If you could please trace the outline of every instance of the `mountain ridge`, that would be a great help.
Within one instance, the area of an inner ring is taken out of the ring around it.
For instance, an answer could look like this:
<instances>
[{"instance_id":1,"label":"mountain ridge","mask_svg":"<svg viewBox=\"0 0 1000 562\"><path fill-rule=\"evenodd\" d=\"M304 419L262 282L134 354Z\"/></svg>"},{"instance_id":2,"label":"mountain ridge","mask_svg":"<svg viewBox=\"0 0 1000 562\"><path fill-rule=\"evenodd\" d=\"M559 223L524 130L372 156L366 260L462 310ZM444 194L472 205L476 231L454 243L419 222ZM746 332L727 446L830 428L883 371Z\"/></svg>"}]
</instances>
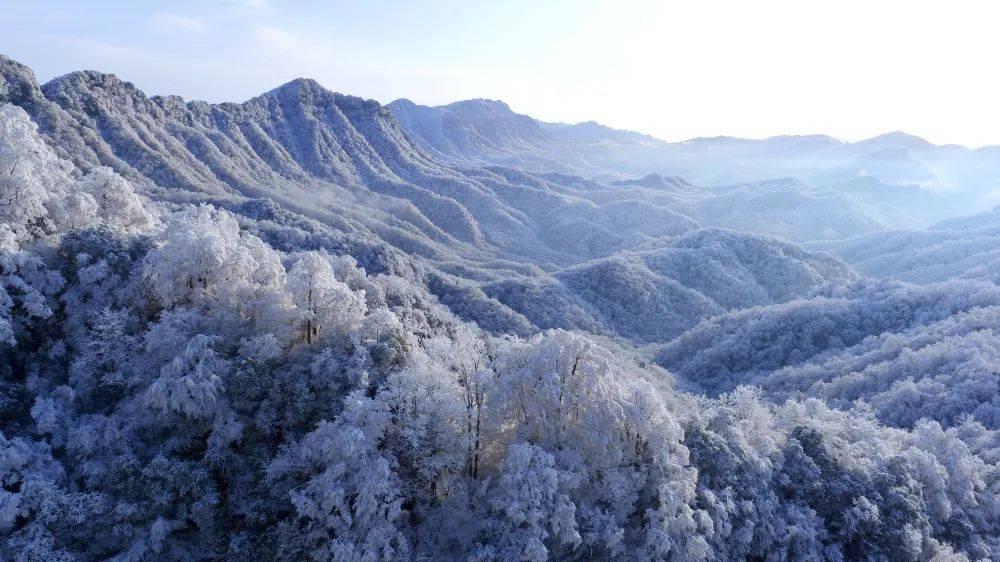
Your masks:
<instances>
[{"instance_id":1,"label":"mountain ridge","mask_svg":"<svg viewBox=\"0 0 1000 562\"><path fill-rule=\"evenodd\" d=\"M925 227L939 220L984 211L992 206L993 177L1000 177L1000 159L995 148L985 147L973 149L956 145L936 145L920 137L898 130L851 142L820 134L775 136L759 139L726 136L700 137L670 143L642 133L616 129L590 121L576 124L552 124L518 113L502 102L495 102L490 112L490 122L517 119L521 127L507 129L505 135L457 145L440 140L460 137L482 126L482 116L454 113L450 108L462 106L463 101L441 106L421 106L404 99L389 105L403 128L424 148L444 160L475 165L510 165L534 171L568 173L606 182L625 180L653 173L683 177L694 184L714 186L763 181L783 177L795 177L816 188L837 190L866 198L868 205L884 207L887 202L880 192L861 192L849 184L870 178L883 185L894 205L902 205L902 214L920 218L927 208L934 213L919 224ZM903 187L919 193L920 202L893 199L893 191ZM549 134L549 139L527 132L539 129ZM922 204L924 199L932 199L929 205ZM426 134L429 127L437 134Z\"/></svg>"},{"instance_id":2,"label":"mountain ridge","mask_svg":"<svg viewBox=\"0 0 1000 562\"><path fill-rule=\"evenodd\" d=\"M140 184L148 197L179 203L205 201L245 213L254 220L275 215L256 200L271 199L278 207L316 219L330 238L376 272L388 267L411 271L440 299L462 317L475 319L487 328L524 333L533 327L518 291L501 290L497 283L507 280L509 289L533 283L532 277L563 296L565 326L587 326L615 334L623 327L587 302L589 297L573 288L588 286L577 274L572 285L555 276L559 270L616 255L626 257L640 248L669 246L671 239L710 225L694 218L711 193L675 178L658 187L592 185L577 177L536 174L509 167L457 165L437 160L402 128L390 108L373 101L329 91L313 79L295 79L241 103L214 104L172 96L147 96L132 84L112 75L91 71L71 73L39 86L28 68L0 58L1 101L19 102L38 123L43 138L84 171L107 165ZM528 117L506 121L507 105L487 99L451 109L478 112L484 107L501 112L499 125L487 119L477 139L500 139L526 125L539 142L549 137ZM709 299L698 299L692 320L716 310ZM668 271L673 283L689 286L684 270ZM761 251L781 254L782 246L776 240ZM799 289L806 292L827 278L822 276ZM736 245L740 234L721 245ZM659 290L674 290L658 282Z\"/></svg>"}]
</instances>

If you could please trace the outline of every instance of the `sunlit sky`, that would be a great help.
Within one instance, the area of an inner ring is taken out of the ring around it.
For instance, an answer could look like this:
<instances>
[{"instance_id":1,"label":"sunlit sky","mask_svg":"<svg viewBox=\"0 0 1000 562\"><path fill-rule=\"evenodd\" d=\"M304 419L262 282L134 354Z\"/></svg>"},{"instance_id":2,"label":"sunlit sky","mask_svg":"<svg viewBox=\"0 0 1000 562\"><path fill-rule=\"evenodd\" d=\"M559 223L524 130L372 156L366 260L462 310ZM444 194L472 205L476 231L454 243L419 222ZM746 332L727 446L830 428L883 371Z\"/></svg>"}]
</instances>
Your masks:
<instances>
[{"instance_id":1,"label":"sunlit sky","mask_svg":"<svg viewBox=\"0 0 1000 562\"><path fill-rule=\"evenodd\" d=\"M117 73L150 94L174 94L211 101L242 101L296 77L312 77L330 89L387 102L403 96L428 106L477 97L505 100L514 110L543 120L572 122L595 120L611 126L642 131L669 141L717 134L758 138L781 134L825 133L849 141L900 129L937 142L977 146L1000 143L1000 74L998 70L1000 2L894 0L784 1L619 1L569 0L441 1L437 2L258 0L148 2L0 0L0 52L31 66L43 81L79 68Z\"/></svg>"}]
</instances>

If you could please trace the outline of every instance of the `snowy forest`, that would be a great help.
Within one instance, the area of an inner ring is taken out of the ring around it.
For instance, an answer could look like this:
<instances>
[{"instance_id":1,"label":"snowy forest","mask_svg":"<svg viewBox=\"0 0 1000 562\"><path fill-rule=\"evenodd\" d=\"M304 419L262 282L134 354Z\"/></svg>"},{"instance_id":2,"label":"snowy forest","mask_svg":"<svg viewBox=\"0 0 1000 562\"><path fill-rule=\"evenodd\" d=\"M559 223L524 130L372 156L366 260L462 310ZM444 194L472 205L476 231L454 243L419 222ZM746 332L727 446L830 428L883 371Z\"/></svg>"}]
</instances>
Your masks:
<instances>
[{"instance_id":1,"label":"snowy forest","mask_svg":"<svg viewBox=\"0 0 1000 562\"><path fill-rule=\"evenodd\" d=\"M430 109L405 100L384 106L299 79L239 105L148 96L116 76L83 70L39 85L29 68L0 56L0 560L17 561L625 561L1000 561L1000 211L990 209L980 180L961 183L958 196L914 187L911 167L870 168L871 147L781 138L779 148L721 140L675 145L593 124L559 125L540 122L485 99ZM918 145L905 154L924 180L946 168L936 146ZM848 182L850 166L867 166L873 174Z\"/></svg>"}]
</instances>

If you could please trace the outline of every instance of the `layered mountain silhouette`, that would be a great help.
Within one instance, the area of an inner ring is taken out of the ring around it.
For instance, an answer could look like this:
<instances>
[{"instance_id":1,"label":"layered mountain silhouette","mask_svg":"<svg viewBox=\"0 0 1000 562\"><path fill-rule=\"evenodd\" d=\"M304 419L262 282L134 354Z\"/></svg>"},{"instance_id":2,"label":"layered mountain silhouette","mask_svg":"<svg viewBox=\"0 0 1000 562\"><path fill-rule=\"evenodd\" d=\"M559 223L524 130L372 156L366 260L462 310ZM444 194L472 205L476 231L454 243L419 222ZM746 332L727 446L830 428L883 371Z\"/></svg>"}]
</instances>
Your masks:
<instances>
[{"instance_id":1,"label":"layered mountain silhouette","mask_svg":"<svg viewBox=\"0 0 1000 562\"><path fill-rule=\"evenodd\" d=\"M936 195L914 184L935 184L942 163L928 155L980 156L986 167L988 151L936 146L904 133L892 133L853 144L820 135L775 137L760 141L720 137L672 143L590 122L573 125L544 123L516 113L501 101L473 100L429 108L401 99L389 105L329 91L313 80L298 79L242 103L211 104L172 96L148 96L123 79L93 71L74 72L39 86L29 68L5 57L0 60L0 101L20 106L30 114L47 142L84 171L107 165L141 186L148 196L169 201L208 201L234 208L259 224L274 225L273 240L289 225L353 255L371 271L407 271L457 312L499 330L526 333L539 328L570 327L621 335L638 342L663 341L705 318L740 307L780 302L806 294L827 280L851 278L850 269L779 241L711 227L729 228L808 242L839 255L866 272L919 281L939 281L975 269L968 276L989 277L991 270L977 258L992 252L995 238L989 225L955 234L955 226L830 242L895 226L918 226L930 217L909 214L901 200L930 202ZM790 179L743 182L702 187L678 175L634 174L615 164L621 156L637 167L655 152L660 160L648 169L718 180L804 170L828 178L825 186ZM950 251L960 243L976 256L942 261L933 256ZM745 270L748 263L770 263L783 273ZM824 155L822 167L793 162L796 157ZM653 312L636 317L628 306ZM851 166L863 166L870 174L859 176Z\"/></svg>"},{"instance_id":2,"label":"layered mountain silhouette","mask_svg":"<svg viewBox=\"0 0 1000 562\"><path fill-rule=\"evenodd\" d=\"M466 163L512 165L528 169L566 172L611 181L653 173L684 178L698 185L720 186L794 177L815 190L833 192L853 199L891 226L926 226L945 218L984 211L996 203L990 198L1000 169L995 147L972 149L954 145L935 145L919 137L901 132L892 132L858 142L844 142L825 135L782 135L759 140L730 137L704 137L670 143L637 132L610 128L591 121L574 124L548 123L517 113L500 101L469 100L436 107L420 106L408 100L397 100L388 106L402 126L416 142L442 159Z\"/></svg>"},{"instance_id":3,"label":"layered mountain silhouette","mask_svg":"<svg viewBox=\"0 0 1000 562\"><path fill-rule=\"evenodd\" d=\"M914 283L934 283L956 278L985 280L1000 284L1000 209L983 213L944 221L926 229L902 229L814 244L814 247L836 254L856 267L859 271L872 276L892 278Z\"/></svg>"},{"instance_id":4,"label":"layered mountain silhouette","mask_svg":"<svg viewBox=\"0 0 1000 562\"><path fill-rule=\"evenodd\" d=\"M148 95L116 76L84 70L39 85L29 68L0 56L0 557L4 560L915 560L994 560L1000 550L1000 211L939 221L959 209L979 206L993 153L933 145L899 132L852 144L821 136L765 139L703 138L675 144L593 123L553 124L516 114L502 101L474 100L431 109L400 100L388 107L298 79L241 103L211 103ZM979 159L980 184L955 182L962 158Z\"/></svg>"},{"instance_id":5,"label":"layered mountain silhouette","mask_svg":"<svg viewBox=\"0 0 1000 562\"><path fill-rule=\"evenodd\" d=\"M29 68L5 57L0 60L0 101L21 106L33 118L46 142L84 171L107 165L138 184L147 197L174 202L208 201L234 210L272 244L309 237L341 253L349 253L371 272L390 271L417 280L457 313L496 331L523 333L550 327L581 328L647 342L664 340L710 316L737 307L780 302L806 294L830 280L853 278L853 272L832 258L816 256L776 239L715 228L740 228L804 241L875 231L886 224L849 196L778 182L703 188L676 177L648 175L632 180L591 159L586 146L661 146L654 138L586 123L578 126L544 124L513 112L503 102L476 100L430 109L401 100L387 107L371 100L331 92L312 80L298 79L242 103L211 104L172 96L148 96L123 79L92 71L74 72L39 86ZM636 320L621 305L632 299L650 305L646 316ZM515 155L534 154L531 163Z\"/></svg>"}]
</instances>

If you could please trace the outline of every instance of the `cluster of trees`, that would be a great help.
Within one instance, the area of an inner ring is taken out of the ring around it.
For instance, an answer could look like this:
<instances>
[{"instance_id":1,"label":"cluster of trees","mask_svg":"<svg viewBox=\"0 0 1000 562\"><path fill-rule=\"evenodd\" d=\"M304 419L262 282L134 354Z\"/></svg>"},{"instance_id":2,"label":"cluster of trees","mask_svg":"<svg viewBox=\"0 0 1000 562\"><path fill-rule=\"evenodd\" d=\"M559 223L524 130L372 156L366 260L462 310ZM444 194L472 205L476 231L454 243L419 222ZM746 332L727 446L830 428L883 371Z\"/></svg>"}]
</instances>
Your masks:
<instances>
[{"instance_id":1,"label":"cluster of trees","mask_svg":"<svg viewBox=\"0 0 1000 562\"><path fill-rule=\"evenodd\" d=\"M559 271L556 276L565 291L577 300L579 309L589 311L601 320L606 330L635 342L650 343L668 341L706 319L734 309L783 302L812 293L832 280L851 280L856 275L840 261L823 254L811 254L794 245L769 237L716 228L694 230L672 239L661 238L645 245L641 251L621 252L610 257L591 261ZM488 288L492 294L503 295L505 303L533 319L539 317L531 284L521 283L516 291L496 291L497 285ZM572 312L562 301L563 292L545 291L552 308L567 316ZM566 325L584 327L583 322Z\"/></svg>"},{"instance_id":2,"label":"cluster of trees","mask_svg":"<svg viewBox=\"0 0 1000 562\"><path fill-rule=\"evenodd\" d=\"M897 282L867 280L826 288L815 297L772 306L749 309L713 318L666 345L659 354L659 362L711 393L727 392L740 385L751 384L762 387L773 401L793 397L817 397L836 407L849 408L860 399L870 406L883 423L909 428L922 418L930 418L948 427L972 421L993 430L1000 429L1000 355L1000 287L983 281L956 281L920 286Z\"/></svg>"},{"instance_id":3,"label":"cluster of trees","mask_svg":"<svg viewBox=\"0 0 1000 562\"><path fill-rule=\"evenodd\" d=\"M848 407L856 401L863 400L871 405L879 419L885 423L908 428L921 418L933 419L948 427L974 420L993 430L1000 429L1000 318L1000 306L988 306L962 312L940 321L898 332L888 332L866 339L859 344L802 365L786 367L754 379L753 383L764 387L770 396L778 398L803 394L822 398L833 406Z\"/></svg>"},{"instance_id":4,"label":"cluster of trees","mask_svg":"<svg viewBox=\"0 0 1000 562\"><path fill-rule=\"evenodd\" d=\"M692 396L653 382L630 356L612 353L588 336L555 330L528 338L490 336L453 316L423 289L396 275L369 275L350 258L319 251L280 251L248 231L233 213L207 205L167 207L145 201L111 171L85 177L59 161L40 143L24 113L5 106L0 114L0 197L5 225L0 267L0 560L304 560L333 561L448 560L952 560L991 559L1000 551L1000 477L995 459L979 453L991 434L921 422L906 430L882 426L869 412L832 410L817 400L793 401L777 408L743 386L717 399ZM62 213L66 200L89 213L82 224Z\"/></svg>"},{"instance_id":5,"label":"cluster of trees","mask_svg":"<svg viewBox=\"0 0 1000 562\"><path fill-rule=\"evenodd\" d=\"M1000 256L997 249L1000 245L1000 210L943 222L925 230L903 230L883 232L821 244L863 272L869 275L893 278L915 283L929 283L946 281L954 278L1000 281Z\"/></svg>"},{"instance_id":6,"label":"cluster of trees","mask_svg":"<svg viewBox=\"0 0 1000 562\"><path fill-rule=\"evenodd\" d=\"M697 321L735 307L783 302L832 278L850 274L843 265L770 238L701 226L750 226L769 233L787 214L814 231L821 222L813 211L790 213L787 205L751 204L745 198L776 191L768 185L727 189L702 189L677 178L653 176L619 185L606 185L574 176L502 167L460 167L440 161L419 146L423 134L410 135L421 120L404 110L402 126L377 102L329 92L311 80L296 80L241 104L188 103L176 96L150 97L118 77L92 71L74 72L39 86L29 68L0 56L0 98L24 109L38 125L46 144L87 172L106 164L141 186L142 193L160 202L209 202L245 213L253 197L267 213L267 196L281 218L266 226L278 238L302 237L290 245L261 234L262 239L284 251L325 248L354 256L369 272L387 272L371 266L367 258L377 252L420 272L418 280L455 313L491 332L527 335L543 328L598 330L640 343L661 343L692 327ZM471 104L471 121L490 104ZM242 226L260 235L260 226L241 221ZM493 132L498 120L480 123ZM500 107L500 123L512 114ZM784 193L803 187L796 184L778 190ZM749 223L734 217L760 215Z\"/></svg>"}]
</instances>

